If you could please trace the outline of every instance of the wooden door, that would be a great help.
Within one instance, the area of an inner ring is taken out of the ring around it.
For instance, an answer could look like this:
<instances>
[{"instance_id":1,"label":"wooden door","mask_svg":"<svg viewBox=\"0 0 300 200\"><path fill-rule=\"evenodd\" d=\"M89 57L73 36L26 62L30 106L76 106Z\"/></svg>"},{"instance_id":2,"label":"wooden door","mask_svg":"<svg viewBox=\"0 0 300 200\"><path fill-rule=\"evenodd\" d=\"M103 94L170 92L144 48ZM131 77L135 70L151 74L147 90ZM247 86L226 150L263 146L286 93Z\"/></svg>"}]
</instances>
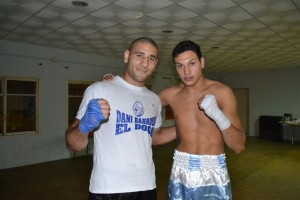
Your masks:
<instances>
[{"instance_id":1,"label":"wooden door","mask_svg":"<svg viewBox=\"0 0 300 200\"><path fill-rule=\"evenodd\" d=\"M238 112L241 122L242 127L246 134L249 135L249 89L247 88L234 88L233 91L236 97L237 101L237 108Z\"/></svg>"}]
</instances>

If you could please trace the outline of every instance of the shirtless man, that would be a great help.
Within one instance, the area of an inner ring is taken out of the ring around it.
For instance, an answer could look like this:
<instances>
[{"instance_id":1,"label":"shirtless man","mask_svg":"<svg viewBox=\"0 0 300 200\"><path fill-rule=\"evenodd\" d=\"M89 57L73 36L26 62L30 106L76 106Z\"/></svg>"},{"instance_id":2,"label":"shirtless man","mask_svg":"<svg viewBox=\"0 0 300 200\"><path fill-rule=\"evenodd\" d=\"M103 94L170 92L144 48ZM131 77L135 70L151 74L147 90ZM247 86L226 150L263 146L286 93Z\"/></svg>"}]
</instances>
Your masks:
<instances>
[{"instance_id":1,"label":"shirtless man","mask_svg":"<svg viewBox=\"0 0 300 200\"><path fill-rule=\"evenodd\" d=\"M182 41L176 45L172 53L173 60L177 71L183 83L182 85L165 89L159 94L163 106L169 105L172 108L175 118L177 134L180 141L174 153L174 160L169 182L168 191L170 200L176 200L225 199L232 199L230 180L227 169L224 148L225 144L236 153L240 153L245 147L246 136L242 129L239 117L237 113L237 103L234 95L231 89L227 86L219 82L207 79L203 75L202 71L205 66L205 61L201 53L200 47L195 43L191 41ZM154 145L165 143L165 139L156 135L152 141Z\"/></svg>"}]
</instances>

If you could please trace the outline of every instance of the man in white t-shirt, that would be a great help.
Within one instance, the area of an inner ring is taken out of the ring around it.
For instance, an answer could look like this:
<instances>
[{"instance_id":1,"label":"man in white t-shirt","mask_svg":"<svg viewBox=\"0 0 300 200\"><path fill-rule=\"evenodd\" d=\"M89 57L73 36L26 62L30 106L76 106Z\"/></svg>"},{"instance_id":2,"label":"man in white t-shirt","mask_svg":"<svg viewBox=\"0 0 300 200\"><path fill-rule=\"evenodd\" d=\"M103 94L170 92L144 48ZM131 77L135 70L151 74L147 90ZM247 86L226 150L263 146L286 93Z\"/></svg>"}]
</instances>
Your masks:
<instances>
[{"instance_id":1,"label":"man in white t-shirt","mask_svg":"<svg viewBox=\"0 0 300 200\"><path fill-rule=\"evenodd\" d=\"M144 86L146 81L155 70L158 60L158 48L155 42L149 38L144 37L134 40L124 54L124 60L126 67L124 74L121 76L117 76L111 81L97 82L88 87L85 93L75 120L66 131L66 140L68 149L72 151L79 151L83 149L87 146L89 133L94 131L94 144L93 167L90 180L89 195L89 199L94 200L115 200L119 199L142 200L157 200L154 163L152 157L152 135L162 143L168 142L176 138L174 129L164 129L160 128L162 123L161 116L161 103L158 95L149 90Z\"/></svg>"}]
</instances>

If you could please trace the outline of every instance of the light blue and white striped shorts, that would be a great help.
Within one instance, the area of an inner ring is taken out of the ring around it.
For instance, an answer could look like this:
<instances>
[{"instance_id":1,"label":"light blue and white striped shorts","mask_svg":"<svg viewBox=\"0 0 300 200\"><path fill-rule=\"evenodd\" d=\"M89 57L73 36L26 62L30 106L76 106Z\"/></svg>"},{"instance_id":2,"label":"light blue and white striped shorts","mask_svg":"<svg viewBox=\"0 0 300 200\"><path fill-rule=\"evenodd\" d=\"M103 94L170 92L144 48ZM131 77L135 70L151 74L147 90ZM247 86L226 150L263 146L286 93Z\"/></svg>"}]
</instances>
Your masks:
<instances>
[{"instance_id":1,"label":"light blue and white striped shorts","mask_svg":"<svg viewBox=\"0 0 300 200\"><path fill-rule=\"evenodd\" d=\"M186 153L175 150L174 155L174 159L171 173L169 183L168 190L169 200L231 200L232 198L230 180L226 165L226 159L225 154L215 155L198 155Z\"/></svg>"}]
</instances>

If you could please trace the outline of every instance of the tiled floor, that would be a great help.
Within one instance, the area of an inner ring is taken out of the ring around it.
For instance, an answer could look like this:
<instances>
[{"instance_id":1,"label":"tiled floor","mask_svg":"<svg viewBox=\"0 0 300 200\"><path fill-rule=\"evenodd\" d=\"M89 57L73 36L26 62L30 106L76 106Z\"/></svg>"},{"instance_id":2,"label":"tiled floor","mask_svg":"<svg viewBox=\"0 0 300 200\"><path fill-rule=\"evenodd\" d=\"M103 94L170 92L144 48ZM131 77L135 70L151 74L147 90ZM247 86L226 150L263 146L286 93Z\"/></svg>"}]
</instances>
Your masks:
<instances>
[{"instance_id":1,"label":"tiled floor","mask_svg":"<svg viewBox=\"0 0 300 200\"><path fill-rule=\"evenodd\" d=\"M252 138L248 138L246 150L241 154L237 155L226 149L227 160L233 191L233 200L300 200L300 144L291 145L291 143L270 141ZM4 170L0 170L0 200L87 200L89 179L92 164L92 156L84 156L74 159L69 159ZM159 200L166 200L166 192L168 179L172 161L172 156L175 143L162 146L154 147L154 158L156 166L157 180L157 185Z\"/></svg>"}]
</instances>

